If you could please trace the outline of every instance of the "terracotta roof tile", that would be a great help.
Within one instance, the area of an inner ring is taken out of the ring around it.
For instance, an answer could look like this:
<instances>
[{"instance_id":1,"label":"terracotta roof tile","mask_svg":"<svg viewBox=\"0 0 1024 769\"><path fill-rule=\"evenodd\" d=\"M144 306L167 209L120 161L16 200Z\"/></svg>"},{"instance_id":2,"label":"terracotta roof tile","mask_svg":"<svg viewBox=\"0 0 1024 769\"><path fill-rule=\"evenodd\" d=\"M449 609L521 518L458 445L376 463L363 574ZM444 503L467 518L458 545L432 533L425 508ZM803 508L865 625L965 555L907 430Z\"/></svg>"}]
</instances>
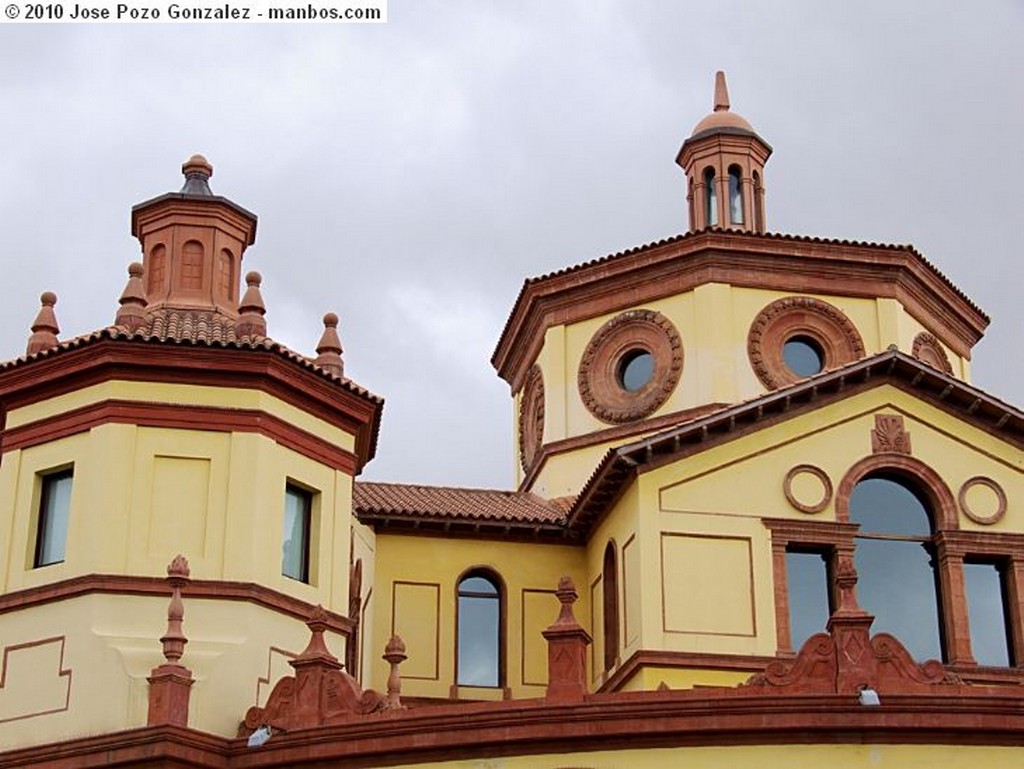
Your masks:
<instances>
[{"instance_id":1,"label":"terracotta roof tile","mask_svg":"<svg viewBox=\"0 0 1024 769\"><path fill-rule=\"evenodd\" d=\"M389 517L415 519L447 519L465 522L501 522L531 524L564 524L566 508L561 503L546 500L532 493L514 491L370 482L355 482L353 498L355 513L362 518Z\"/></svg>"},{"instance_id":2,"label":"terracotta roof tile","mask_svg":"<svg viewBox=\"0 0 1024 769\"><path fill-rule=\"evenodd\" d=\"M70 350L108 340L157 344L181 344L215 348L254 350L267 350L337 383L349 391L375 402L383 403L383 398L343 376L339 376L315 364L314 360L303 355L268 337L260 336L236 336L232 319L209 312L184 312L175 310L160 314L135 331L122 326L110 326L60 342L57 346L32 354L0 362L0 371L16 368L36 360L61 354Z\"/></svg>"}]
</instances>

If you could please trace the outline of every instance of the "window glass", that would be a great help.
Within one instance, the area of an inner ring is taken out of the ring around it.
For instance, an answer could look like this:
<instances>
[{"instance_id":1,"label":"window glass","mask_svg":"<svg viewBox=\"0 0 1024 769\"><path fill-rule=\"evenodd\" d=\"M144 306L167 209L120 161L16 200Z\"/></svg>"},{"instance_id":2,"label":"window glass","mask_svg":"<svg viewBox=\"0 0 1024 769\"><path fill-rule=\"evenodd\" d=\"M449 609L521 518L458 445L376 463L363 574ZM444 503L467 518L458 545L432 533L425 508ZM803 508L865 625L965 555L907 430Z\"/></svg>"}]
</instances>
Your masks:
<instances>
[{"instance_id":1,"label":"window glass","mask_svg":"<svg viewBox=\"0 0 1024 769\"><path fill-rule=\"evenodd\" d=\"M614 667L618 659L619 641L618 579L616 561L616 552L614 542L609 542L606 547L604 558L602 575L603 589L603 630L604 652L604 668L607 672Z\"/></svg>"},{"instance_id":2,"label":"window glass","mask_svg":"<svg viewBox=\"0 0 1024 769\"><path fill-rule=\"evenodd\" d=\"M744 220L743 211L743 204L741 192L741 180L740 169L734 166L729 168L729 191L730 213L730 222L737 224L742 224Z\"/></svg>"},{"instance_id":3,"label":"window glass","mask_svg":"<svg viewBox=\"0 0 1024 769\"><path fill-rule=\"evenodd\" d=\"M856 590L859 603L863 609L875 616L872 633L885 632L895 635L918 661L942 657L936 576L932 556L930 516L920 497L906 485L887 478L875 477L858 482L850 498L850 519L861 526L859 535L855 540L855 564L858 575Z\"/></svg>"},{"instance_id":4,"label":"window glass","mask_svg":"<svg viewBox=\"0 0 1024 769\"><path fill-rule=\"evenodd\" d=\"M493 687L500 686L500 636L501 610L500 591L496 584L484 575L473 575L459 582L458 595L457 661L458 685Z\"/></svg>"},{"instance_id":5,"label":"window glass","mask_svg":"<svg viewBox=\"0 0 1024 769\"><path fill-rule=\"evenodd\" d=\"M963 564L969 617L971 647L974 658L980 665L1007 666L1013 664L1009 653L1008 632L1003 575L998 565L991 563L967 563Z\"/></svg>"},{"instance_id":6,"label":"window glass","mask_svg":"<svg viewBox=\"0 0 1024 769\"><path fill-rule=\"evenodd\" d=\"M73 474L68 471L43 476L40 503L39 518L34 566L39 567L65 561L65 556L71 491Z\"/></svg>"},{"instance_id":7,"label":"window glass","mask_svg":"<svg viewBox=\"0 0 1024 769\"><path fill-rule=\"evenodd\" d=\"M825 631L827 622L831 612L829 594L826 555L818 552L786 550L786 573L790 621L790 640L792 649L799 649L811 635Z\"/></svg>"},{"instance_id":8,"label":"window glass","mask_svg":"<svg viewBox=\"0 0 1024 769\"><path fill-rule=\"evenodd\" d=\"M309 492L288 484L285 493L285 503L283 520L282 575L304 582L309 582L309 557L310 525L312 496Z\"/></svg>"},{"instance_id":9,"label":"window glass","mask_svg":"<svg viewBox=\"0 0 1024 769\"><path fill-rule=\"evenodd\" d=\"M637 392L650 382L654 374L654 356L645 350L633 350L626 354L622 359L619 366L619 380L622 387L629 392Z\"/></svg>"},{"instance_id":10,"label":"window glass","mask_svg":"<svg viewBox=\"0 0 1024 769\"><path fill-rule=\"evenodd\" d=\"M821 372L824 367L824 356L818 344L806 336L796 336L786 341L783 346L783 361L792 373L800 377L812 376Z\"/></svg>"},{"instance_id":11,"label":"window glass","mask_svg":"<svg viewBox=\"0 0 1024 769\"><path fill-rule=\"evenodd\" d=\"M715 173L713 169L709 168L704 171L705 191L706 220L708 226L714 226L718 224L718 217L717 194L715 179Z\"/></svg>"}]
</instances>

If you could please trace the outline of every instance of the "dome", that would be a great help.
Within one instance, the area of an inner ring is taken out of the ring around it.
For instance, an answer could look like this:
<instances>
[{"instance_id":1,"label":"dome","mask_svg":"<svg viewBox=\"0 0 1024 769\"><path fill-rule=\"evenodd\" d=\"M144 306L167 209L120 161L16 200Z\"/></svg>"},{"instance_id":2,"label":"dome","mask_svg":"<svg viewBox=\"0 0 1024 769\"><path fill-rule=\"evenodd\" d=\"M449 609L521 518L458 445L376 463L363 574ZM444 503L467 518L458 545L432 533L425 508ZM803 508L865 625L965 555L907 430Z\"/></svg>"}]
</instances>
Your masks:
<instances>
[{"instance_id":1,"label":"dome","mask_svg":"<svg viewBox=\"0 0 1024 769\"><path fill-rule=\"evenodd\" d=\"M691 134L691 138L707 132L725 129L739 130L744 132L755 133L750 123L743 117L730 111L730 107L727 86L724 72L718 71L716 75L714 107L714 111L698 122Z\"/></svg>"}]
</instances>

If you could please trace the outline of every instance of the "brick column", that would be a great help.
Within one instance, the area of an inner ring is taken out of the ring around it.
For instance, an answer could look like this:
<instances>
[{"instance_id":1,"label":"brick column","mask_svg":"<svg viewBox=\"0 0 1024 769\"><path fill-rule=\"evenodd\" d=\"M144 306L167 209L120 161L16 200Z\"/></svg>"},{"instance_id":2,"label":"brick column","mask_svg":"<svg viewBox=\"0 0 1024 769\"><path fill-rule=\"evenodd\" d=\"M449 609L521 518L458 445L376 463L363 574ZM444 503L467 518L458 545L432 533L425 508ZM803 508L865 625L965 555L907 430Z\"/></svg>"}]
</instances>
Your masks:
<instances>
[{"instance_id":1,"label":"brick column","mask_svg":"<svg viewBox=\"0 0 1024 769\"><path fill-rule=\"evenodd\" d=\"M586 631L575 619L572 606L579 596L570 577L562 577L559 583L556 595L561 604L560 614L556 622L541 632L548 643L548 681L546 697L549 701L564 703L583 700L587 693L586 672L586 650L592 639Z\"/></svg>"}]
</instances>

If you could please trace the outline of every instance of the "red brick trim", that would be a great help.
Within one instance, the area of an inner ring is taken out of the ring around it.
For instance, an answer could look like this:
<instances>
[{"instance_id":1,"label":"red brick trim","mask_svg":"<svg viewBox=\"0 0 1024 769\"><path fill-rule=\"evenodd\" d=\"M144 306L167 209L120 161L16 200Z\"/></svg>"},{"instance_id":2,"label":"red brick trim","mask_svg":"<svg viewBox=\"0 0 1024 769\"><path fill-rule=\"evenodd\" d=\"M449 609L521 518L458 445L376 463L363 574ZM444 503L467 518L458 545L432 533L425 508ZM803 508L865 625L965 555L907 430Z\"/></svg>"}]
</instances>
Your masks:
<instances>
[{"instance_id":1,"label":"red brick trim","mask_svg":"<svg viewBox=\"0 0 1024 769\"><path fill-rule=\"evenodd\" d=\"M144 402L112 399L91 404L7 430L3 436L3 451L12 451L38 445L83 432L104 424L124 423L142 426L187 429L221 432L255 432L271 439L283 446L349 475L356 474L358 461L353 453L297 427L278 417L260 410Z\"/></svg>"},{"instance_id":2,"label":"red brick trim","mask_svg":"<svg viewBox=\"0 0 1024 769\"><path fill-rule=\"evenodd\" d=\"M529 470L537 458L543 444L545 409L545 391L542 370L535 363L528 374L521 394L519 414L519 440L520 462L524 470Z\"/></svg>"},{"instance_id":3,"label":"red brick trim","mask_svg":"<svg viewBox=\"0 0 1024 769\"><path fill-rule=\"evenodd\" d=\"M796 293L896 299L922 324L933 329L956 354L966 358L988 324L988 317L915 250L907 247L713 230L694 233L641 247L525 282L491 359L500 376L517 392L527 371L542 347L545 328L573 323L686 292L710 282Z\"/></svg>"},{"instance_id":4,"label":"red brick trim","mask_svg":"<svg viewBox=\"0 0 1024 769\"><path fill-rule=\"evenodd\" d=\"M46 710L32 712L6 718L0 719L0 724L38 716L67 711L70 703L73 670L65 664L66 636L55 636L3 647L2 663L0 667L0 695L6 694L2 691L5 687L7 678L10 653L47 644L60 643L60 656L56 673L58 678L66 678L67 687L63 706ZM37 678L43 671L33 671Z\"/></svg>"},{"instance_id":5,"label":"red brick trim","mask_svg":"<svg viewBox=\"0 0 1024 769\"><path fill-rule=\"evenodd\" d=\"M999 484L990 478L981 476L975 476L964 482L958 491L958 503L961 510L967 517L976 523L984 525L989 525L999 522L1005 516L1007 509L1007 497L1005 492ZM978 515L970 509L967 499L967 495L971 487L976 485L985 486L995 493L997 500L997 508L995 512L987 516Z\"/></svg>"},{"instance_id":6,"label":"red brick trim","mask_svg":"<svg viewBox=\"0 0 1024 769\"><path fill-rule=\"evenodd\" d=\"M275 735L259 749L248 749L243 739L230 740L179 727L151 727L0 753L3 764L31 769L90 769L113 766L160 767L166 769L270 769L278 767L344 766L348 769L552 753L567 755L589 751L701 746L920 744L1019 747L1024 737L1024 719L1018 687L936 685L934 694L882 694L882 708L865 708L848 694L779 694L739 689L709 689L591 695L579 703L563 705L534 700L447 705L379 714L341 724Z\"/></svg>"},{"instance_id":7,"label":"red brick trim","mask_svg":"<svg viewBox=\"0 0 1024 769\"><path fill-rule=\"evenodd\" d=\"M770 390L798 381L802 378L790 370L783 358L783 347L792 337L807 337L815 342L823 356L823 370L834 369L864 357L865 349L858 330L839 309L823 301L805 296L794 296L773 301L760 311L752 323L748 333L747 345L750 362L760 381Z\"/></svg>"},{"instance_id":8,"label":"red brick trim","mask_svg":"<svg viewBox=\"0 0 1024 769\"><path fill-rule=\"evenodd\" d=\"M783 488L786 498L790 505L801 512L808 514L817 514L824 510L832 500L833 490L831 481L827 474L821 469L813 465L807 464L802 464L793 467L787 473L783 482ZM793 481L799 474L809 474L814 476L822 483L823 491L822 499L813 504L806 504L798 500L794 494L792 488Z\"/></svg>"},{"instance_id":9,"label":"red brick trim","mask_svg":"<svg viewBox=\"0 0 1024 769\"><path fill-rule=\"evenodd\" d=\"M953 375L952 366L946 353L938 339L932 334L928 332L921 332L915 336L912 345L912 355L923 362L947 374Z\"/></svg>"},{"instance_id":10,"label":"red brick trim","mask_svg":"<svg viewBox=\"0 0 1024 769\"><path fill-rule=\"evenodd\" d=\"M579 365L577 380L580 397L588 411L603 422L615 424L631 422L650 415L665 402L674 390L682 373L683 353L681 337L671 322L660 313L650 310L631 310L619 314L607 322L596 332L585 350ZM627 391L620 381L620 369L626 356L635 351L648 353L654 358L653 376L637 391Z\"/></svg>"},{"instance_id":11,"label":"red brick trim","mask_svg":"<svg viewBox=\"0 0 1024 769\"><path fill-rule=\"evenodd\" d=\"M375 450L383 401L352 384L329 377L320 371L269 347L251 349L102 337L0 368L0 401L8 411L111 380L139 381L258 390L273 396L355 436L355 453L359 470L372 458Z\"/></svg>"},{"instance_id":12,"label":"red brick trim","mask_svg":"<svg viewBox=\"0 0 1024 769\"><path fill-rule=\"evenodd\" d=\"M48 584L7 593L0 596L0 615L92 594L156 596L166 600L168 591L166 578L138 576L90 574ZM246 602L303 621L308 619L315 607L310 603L257 584L222 580L204 580L192 579L189 584L187 596L189 600L203 599ZM331 630L347 637L351 634L354 623L343 615L327 611L327 621Z\"/></svg>"},{"instance_id":13,"label":"red brick trim","mask_svg":"<svg viewBox=\"0 0 1024 769\"><path fill-rule=\"evenodd\" d=\"M870 474L882 471L910 478L915 482L915 486L925 493L936 517L933 523L936 530L947 530L959 528L956 502L946 483L936 471L921 461L902 453L884 452L863 458L851 467L840 482L836 497L836 520L841 523L849 523L849 507L850 497L857 483Z\"/></svg>"}]
</instances>

